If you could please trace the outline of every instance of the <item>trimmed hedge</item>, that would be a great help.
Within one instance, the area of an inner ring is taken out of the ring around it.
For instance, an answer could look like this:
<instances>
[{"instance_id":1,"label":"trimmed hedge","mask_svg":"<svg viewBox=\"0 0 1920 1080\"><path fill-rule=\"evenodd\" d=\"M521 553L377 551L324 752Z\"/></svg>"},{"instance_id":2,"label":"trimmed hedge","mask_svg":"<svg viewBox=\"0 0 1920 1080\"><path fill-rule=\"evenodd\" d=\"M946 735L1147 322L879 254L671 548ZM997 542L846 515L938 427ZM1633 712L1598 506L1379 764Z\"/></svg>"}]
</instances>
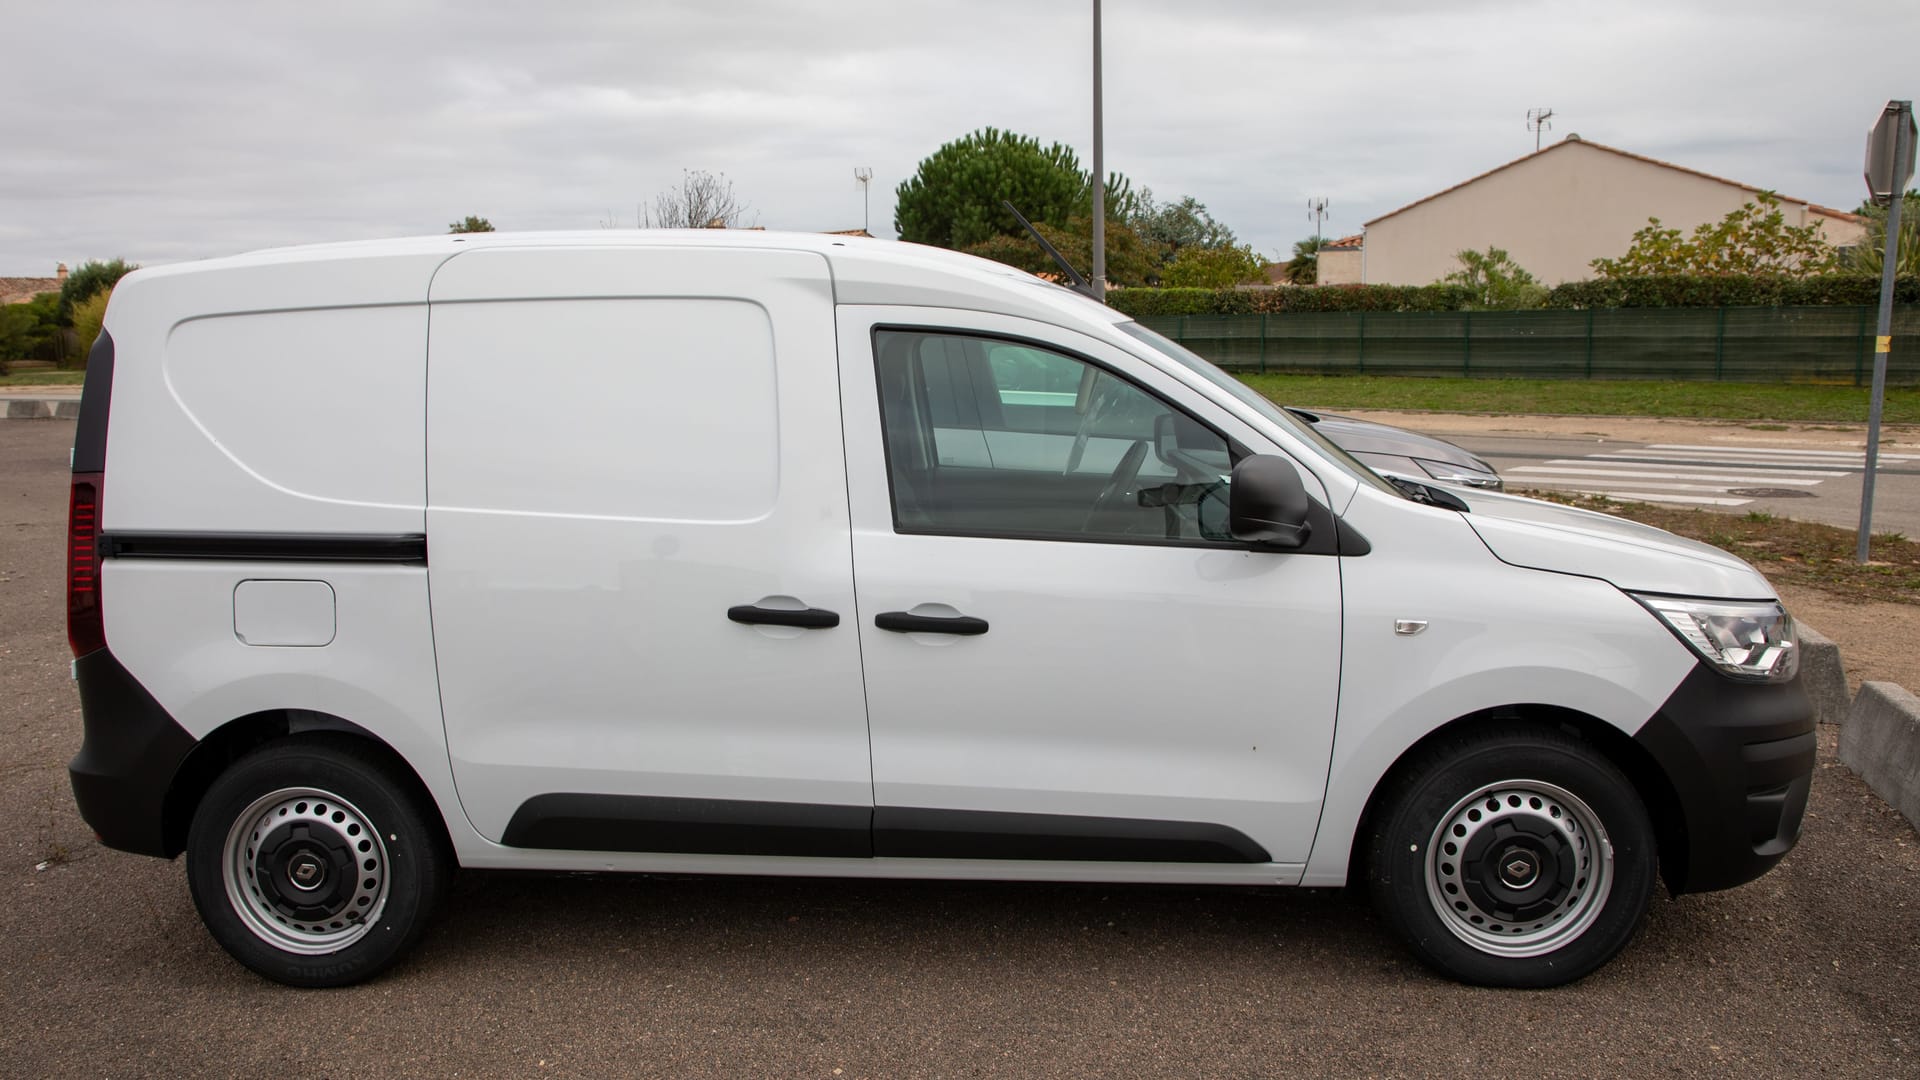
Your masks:
<instances>
[{"instance_id":1,"label":"trimmed hedge","mask_svg":"<svg viewBox=\"0 0 1920 1080\"><path fill-rule=\"evenodd\" d=\"M1566 283L1550 290L1544 306L1555 309L1686 308L1877 305L1880 279L1861 275L1827 275L1803 279L1729 276L1683 276L1639 277ZM1194 315L1228 315L1309 312L1446 312L1472 309L1475 293L1464 286L1437 284L1424 286L1354 285L1284 287L1267 289L1129 288L1108 293L1109 305L1134 318ZM1896 304L1920 304L1920 277L1903 277L1896 282Z\"/></svg>"},{"instance_id":2,"label":"trimmed hedge","mask_svg":"<svg viewBox=\"0 0 1920 1080\"><path fill-rule=\"evenodd\" d=\"M1348 285L1286 287L1267 289L1166 289L1134 288L1109 292L1108 303L1117 310L1136 318L1163 316L1261 314L1308 312L1430 312L1464 310L1475 297L1474 290L1462 286L1437 284L1428 286Z\"/></svg>"},{"instance_id":3,"label":"trimmed hedge","mask_svg":"<svg viewBox=\"0 0 1920 1080\"><path fill-rule=\"evenodd\" d=\"M1880 278L1866 275L1824 275L1802 279L1737 276L1661 276L1600 279L1562 284L1550 292L1546 306L1561 309L1613 308L1851 306L1878 304ZM1894 302L1902 304L1920 303L1920 276L1897 279Z\"/></svg>"}]
</instances>

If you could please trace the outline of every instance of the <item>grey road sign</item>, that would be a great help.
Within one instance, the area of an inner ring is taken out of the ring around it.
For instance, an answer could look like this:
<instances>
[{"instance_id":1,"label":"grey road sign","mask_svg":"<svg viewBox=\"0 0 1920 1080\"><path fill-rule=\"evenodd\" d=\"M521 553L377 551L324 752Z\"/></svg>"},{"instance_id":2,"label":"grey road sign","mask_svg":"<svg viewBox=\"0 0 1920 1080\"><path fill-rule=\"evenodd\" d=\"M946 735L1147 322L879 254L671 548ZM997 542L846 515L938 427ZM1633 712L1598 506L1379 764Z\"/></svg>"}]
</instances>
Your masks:
<instances>
[{"instance_id":1,"label":"grey road sign","mask_svg":"<svg viewBox=\"0 0 1920 1080\"><path fill-rule=\"evenodd\" d=\"M1894 194L1903 190L1915 171L1916 126L1910 101L1890 101L1868 136L1864 175L1872 198L1883 205L1890 201ZM1902 127L1906 136L1903 141L1900 137Z\"/></svg>"}]
</instances>

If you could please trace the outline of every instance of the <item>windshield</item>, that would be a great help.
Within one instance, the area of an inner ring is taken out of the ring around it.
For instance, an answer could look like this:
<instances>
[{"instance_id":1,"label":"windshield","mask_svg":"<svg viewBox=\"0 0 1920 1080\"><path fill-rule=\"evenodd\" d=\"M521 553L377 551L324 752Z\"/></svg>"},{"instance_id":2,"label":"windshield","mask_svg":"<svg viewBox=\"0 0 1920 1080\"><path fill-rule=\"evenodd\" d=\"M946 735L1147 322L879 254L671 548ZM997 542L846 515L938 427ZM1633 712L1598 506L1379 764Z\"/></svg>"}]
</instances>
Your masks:
<instances>
[{"instance_id":1,"label":"windshield","mask_svg":"<svg viewBox=\"0 0 1920 1080\"><path fill-rule=\"evenodd\" d=\"M1136 322L1128 321L1116 325L1119 330L1149 346L1232 395L1255 410L1263 417L1318 448L1326 457L1350 471L1358 478L1379 489L1403 498L1407 497L1405 492L1376 473L1302 419L1293 415L1253 389L1193 352Z\"/></svg>"}]
</instances>

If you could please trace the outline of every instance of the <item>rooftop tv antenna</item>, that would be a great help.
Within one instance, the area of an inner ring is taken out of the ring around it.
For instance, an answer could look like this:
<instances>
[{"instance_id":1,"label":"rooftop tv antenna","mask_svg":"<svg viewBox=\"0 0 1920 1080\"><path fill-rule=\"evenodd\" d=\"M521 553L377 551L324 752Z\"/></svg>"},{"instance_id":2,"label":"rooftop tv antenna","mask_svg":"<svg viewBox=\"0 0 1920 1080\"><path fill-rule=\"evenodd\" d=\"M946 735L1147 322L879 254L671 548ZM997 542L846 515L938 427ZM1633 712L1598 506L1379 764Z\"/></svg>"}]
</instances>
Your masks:
<instances>
[{"instance_id":1,"label":"rooftop tv antenna","mask_svg":"<svg viewBox=\"0 0 1920 1080\"><path fill-rule=\"evenodd\" d=\"M1529 130L1536 134L1536 152L1540 151L1543 131L1551 129L1550 118L1555 114L1550 107L1530 109L1527 114L1527 125Z\"/></svg>"},{"instance_id":2,"label":"rooftop tv antenna","mask_svg":"<svg viewBox=\"0 0 1920 1080\"><path fill-rule=\"evenodd\" d=\"M870 235L870 185L873 175L872 167L855 167L854 174L857 182L863 187L863 231Z\"/></svg>"}]
</instances>

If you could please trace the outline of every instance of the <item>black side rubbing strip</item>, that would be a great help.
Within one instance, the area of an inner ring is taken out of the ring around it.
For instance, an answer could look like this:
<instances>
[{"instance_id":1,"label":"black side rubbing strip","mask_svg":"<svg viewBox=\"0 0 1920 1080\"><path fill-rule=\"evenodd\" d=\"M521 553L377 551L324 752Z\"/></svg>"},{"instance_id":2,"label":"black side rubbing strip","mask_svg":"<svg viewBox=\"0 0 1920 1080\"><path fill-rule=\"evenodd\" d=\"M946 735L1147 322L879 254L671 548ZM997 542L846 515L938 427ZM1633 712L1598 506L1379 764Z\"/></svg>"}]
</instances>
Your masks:
<instances>
[{"instance_id":1,"label":"black side rubbing strip","mask_svg":"<svg viewBox=\"0 0 1920 1080\"><path fill-rule=\"evenodd\" d=\"M874 810L874 855L880 857L1071 861L1123 861L1197 863L1271 863L1270 854L1250 837L1230 827L1213 823L941 809L879 807Z\"/></svg>"},{"instance_id":2,"label":"black side rubbing strip","mask_svg":"<svg viewBox=\"0 0 1920 1080\"><path fill-rule=\"evenodd\" d=\"M746 624L772 625L813 629L823 629L837 627L841 621L838 613L823 609L813 608L794 610L765 608L757 605L737 605L728 609L727 616L731 621Z\"/></svg>"},{"instance_id":3,"label":"black side rubbing strip","mask_svg":"<svg viewBox=\"0 0 1920 1080\"><path fill-rule=\"evenodd\" d=\"M501 843L512 847L563 850L868 858L872 856L871 807L689 798L565 793L553 793L531 797L517 809L507 827Z\"/></svg>"},{"instance_id":4,"label":"black side rubbing strip","mask_svg":"<svg viewBox=\"0 0 1920 1080\"><path fill-rule=\"evenodd\" d=\"M428 543L424 535L364 535L115 533L103 537L103 554L111 557L130 558L316 562L371 562L426 565Z\"/></svg>"},{"instance_id":5,"label":"black side rubbing strip","mask_svg":"<svg viewBox=\"0 0 1920 1080\"><path fill-rule=\"evenodd\" d=\"M89 354L83 385L80 414L76 423L71 470L76 473L99 473L104 471L107 433L114 364L114 344L110 334L102 330Z\"/></svg>"},{"instance_id":6,"label":"black side rubbing strip","mask_svg":"<svg viewBox=\"0 0 1920 1080\"><path fill-rule=\"evenodd\" d=\"M883 612L875 616L875 627L884 630L906 633L935 633L968 636L985 634L989 628L987 620L966 616L954 616L950 617L917 615L907 612Z\"/></svg>"}]
</instances>

